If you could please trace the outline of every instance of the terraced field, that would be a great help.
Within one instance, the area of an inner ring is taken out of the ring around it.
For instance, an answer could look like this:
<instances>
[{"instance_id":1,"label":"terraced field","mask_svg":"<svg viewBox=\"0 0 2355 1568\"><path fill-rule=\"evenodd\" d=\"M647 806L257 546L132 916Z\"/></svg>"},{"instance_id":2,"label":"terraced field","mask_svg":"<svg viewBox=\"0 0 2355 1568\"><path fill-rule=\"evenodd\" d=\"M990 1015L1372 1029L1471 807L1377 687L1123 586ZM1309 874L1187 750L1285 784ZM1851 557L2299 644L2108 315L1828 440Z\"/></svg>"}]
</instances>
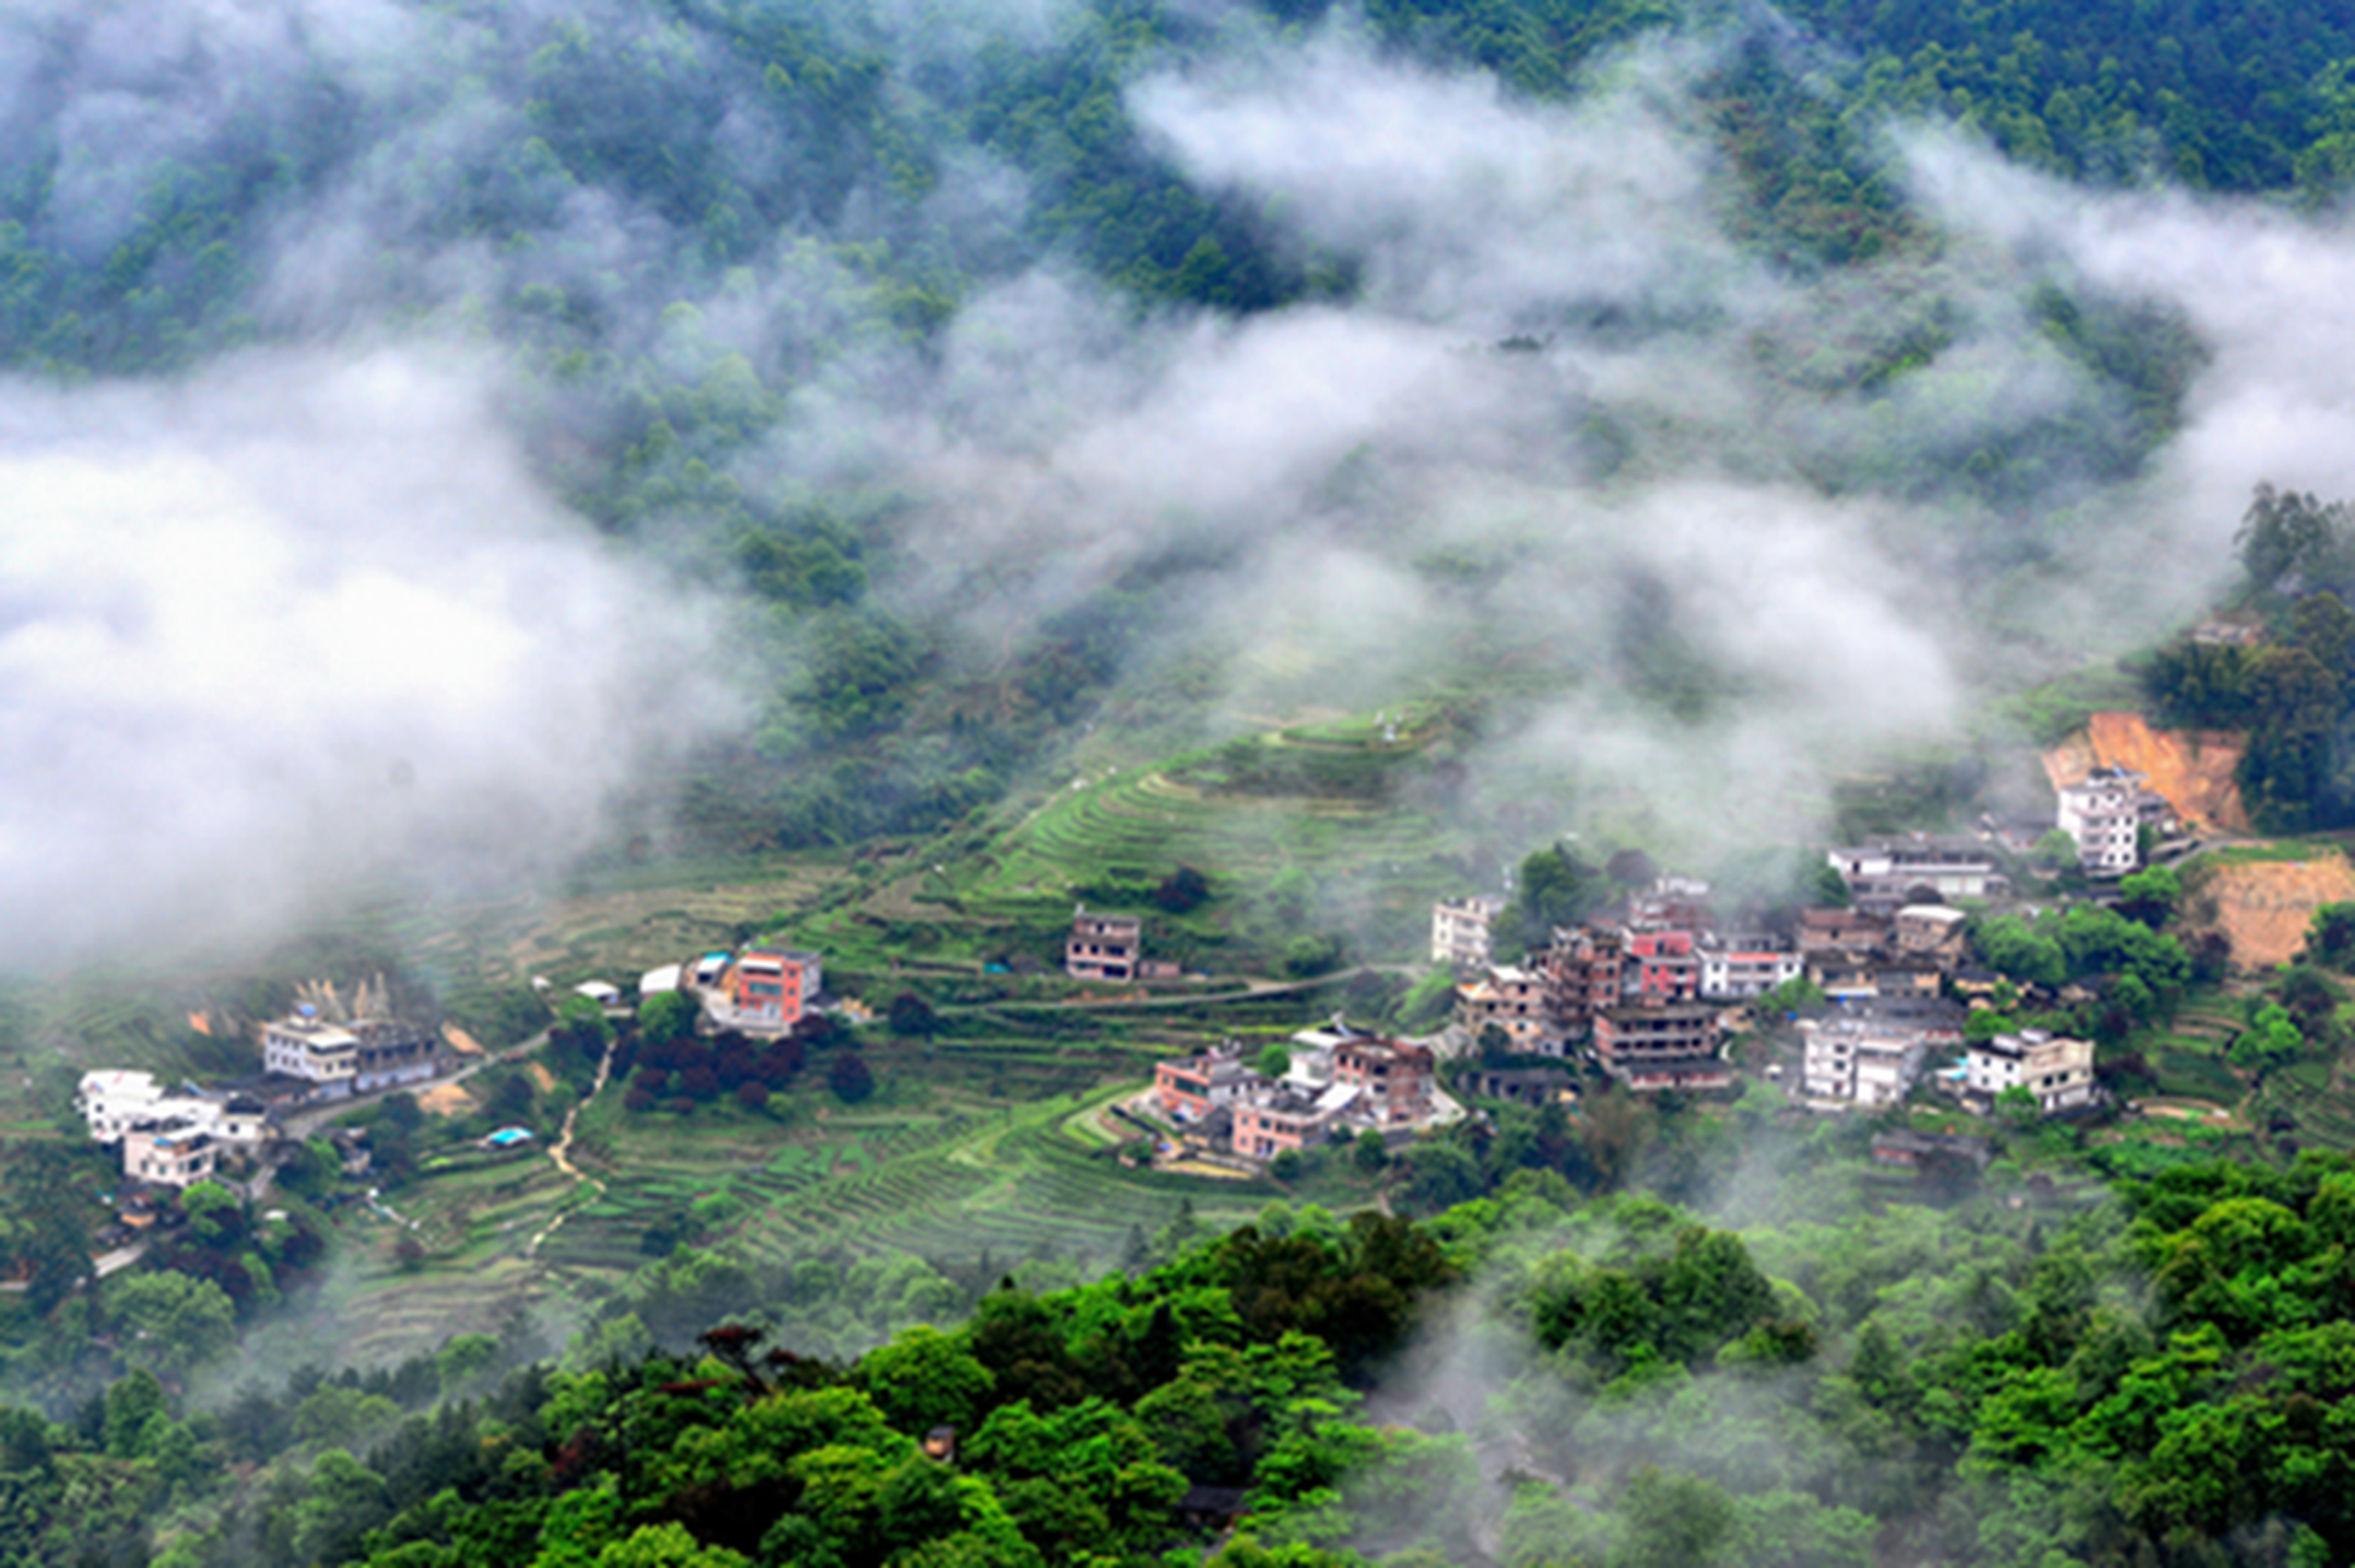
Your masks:
<instances>
[{"instance_id":1,"label":"terraced field","mask_svg":"<svg viewBox=\"0 0 2355 1568\"><path fill-rule=\"evenodd\" d=\"M1254 911L1242 901L1216 901L1201 914L1178 920L1152 910L1142 895L1180 863L1206 872L1215 892L1249 888L1267 895L1252 903L1290 901L1296 919L1395 934L1402 953L1411 950L1431 900L1461 892L1465 874L1454 858L1469 846L1427 810L1400 800L1229 792L1217 788L1199 756L1164 768L1113 773L1061 790L978 853L900 883L865 906L869 916L1049 940L1066 927L1074 902L1145 911L1182 957L1213 966Z\"/></svg>"},{"instance_id":2,"label":"terraced field","mask_svg":"<svg viewBox=\"0 0 2355 1568\"><path fill-rule=\"evenodd\" d=\"M1117 1163L1108 1144L1074 1124L1099 1107L1142 1086L1142 1076L1108 1081L1084 1069L1075 1088L996 1102L972 1086L932 1093L922 1111L900 1106L847 1110L805 1088L789 1128L737 1118L705 1126L603 1109L593 1114L599 1156L629 1176L579 1209L544 1249L549 1265L595 1272L626 1270L646 1262L639 1243L650 1224L699 1198L720 1195L734 1216L715 1236L751 1258L771 1263L821 1255L847 1257L903 1253L963 1263L986 1249L997 1255L1117 1256L1132 1225L1158 1230L1190 1199L1207 1218L1241 1219L1275 1194L1259 1183L1206 1182L1140 1172Z\"/></svg>"},{"instance_id":3,"label":"terraced field","mask_svg":"<svg viewBox=\"0 0 2355 1568\"><path fill-rule=\"evenodd\" d=\"M2147 1047L2145 1053L2158 1075L2162 1094L2203 1101L2229 1109L2237 1105L2246 1093L2246 1086L2223 1059L2223 1054L2243 1027L2238 1016L2225 1004L2211 1003L2186 1008L2169 1024L2167 1032Z\"/></svg>"},{"instance_id":4,"label":"terraced field","mask_svg":"<svg viewBox=\"0 0 2355 1568\"><path fill-rule=\"evenodd\" d=\"M833 851L770 858L730 866L675 867L597 878L532 911L528 929L512 937L506 948L506 978L517 983L538 972L567 984L594 976L626 985L646 969L696 952L728 947L786 912L808 904L839 879L845 856Z\"/></svg>"},{"instance_id":5,"label":"terraced field","mask_svg":"<svg viewBox=\"0 0 2355 1568\"><path fill-rule=\"evenodd\" d=\"M1144 767L1097 763L1057 789L1008 802L991 821L964 823L929 841L882 846L837 870L830 892L780 909L773 929L828 954L829 970L870 987L894 973L979 975L991 961L1057 969L1073 905L1146 916L1147 954L1220 975L1278 973L1286 942L1305 933L1348 932L1352 958L1413 962L1424 949L1430 902L1465 892L1482 846L1449 821L1444 802L1466 779L1448 758L1465 722L1455 705L1434 698L1388 711L1275 730ZM1156 907L1152 891L1181 863L1209 876L1210 901L1182 916ZM1044 997L1070 990L1000 975L1000 991Z\"/></svg>"},{"instance_id":6,"label":"terraced field","mask_svg":"<svg viewBox=\"0 0 2355 1568\"><path fill-rule=\"evenodd\" d=\"M495 1329L520 1310L540 1314L559 1340L597 1298L649 1262L645 1233L691 1212L712 1219L698 1241L763 1265L822 1257L837 1264L904 1253L949 1263L1041 1256L1105 1266L1123 1255L1132 1225L1149 1234L1167 1224L1189 1201L1206 1224L1237 1224L1278 1194L1269 1184L1140 1172L1117 1161L1092 1113L1144 1086L1143 1056L1114 1046L1082 1049L1001 1041L956 1048L879 1045L875 1057L885 1090L860 1107L842 1107L812 1074L773 1103L777 1113L747 1113L725 1102L683 1116L625 1113L617 1095L602 1097L581 1117L574 1157L604 1188L563 1178L544 1157L469 1166L423 1177L389 1200L397 1219L356 1206L342 1216L337 1265L313 1314L264 1334L266 1353L293 1365L304 1359L383 1361L439 1343L453 1332ZM404 1270L393 1249L401 1235L414 1235L432 1254L421 1266Z\"/></svg>"},{"instance_id":7,"label":"terraced field","mask_svg":"<svg viewBox=\"0 0 2355 1568\"><path fill-rule=\"evenodd\" d=\"M1447 839L1434 819L1411 808L1350 800L1220 795L1157 770L1147 770L1066 792L1011 834L971 885L958 889L960 899L988 901L1064 895L1116 868L1165 875L1161 868L1179 861L1253 883L1272 881L1288 871L1316 874L1365 866L1407 865L1425 859Z\"/></svg>"}]
</instances>

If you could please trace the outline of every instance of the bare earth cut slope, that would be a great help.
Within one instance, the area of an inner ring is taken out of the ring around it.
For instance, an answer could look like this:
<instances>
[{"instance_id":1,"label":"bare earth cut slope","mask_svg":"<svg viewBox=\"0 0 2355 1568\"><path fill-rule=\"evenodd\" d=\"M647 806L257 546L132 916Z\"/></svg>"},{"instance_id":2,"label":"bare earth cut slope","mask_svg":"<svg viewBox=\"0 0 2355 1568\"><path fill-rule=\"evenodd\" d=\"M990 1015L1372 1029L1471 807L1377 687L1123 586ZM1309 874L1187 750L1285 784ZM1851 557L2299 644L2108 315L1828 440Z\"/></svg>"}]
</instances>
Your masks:
<instances>
[{"instance_id":1,"label":"bare earth cut slope","mask_svg":"<svg viewBox=\"0 0 2355 1568\"><path fill-rule=\"evenodd\" d=\"M2139 713L2111 711L2092 714L2086 729L2043 755L2044 770L2055 789L2083 780L2095 766L2123 768L2146 775L2152 789L2168 800L2179 818L2197 826L2244 832L2251 828L2234 778L2246 746L2243 737L2231 731L2155 730Z\"/></svg>"},{"instance_id":2,"label":"bare earth cut slope","mask_svg":"<svg viewBox=\"0 0 2355 1568\"><path fill-rule=\"evenodd\" d=\"M2355 870L2336 849L2320 849L2313 859L2219 864L2200 876L2187 913L2194 924L2221 931L2231 944L2232 962L2243 969L2258 969L2291 960L2302 946L2315 911L2324 904L2355 900Z\"/></svg>"}]
</instances>

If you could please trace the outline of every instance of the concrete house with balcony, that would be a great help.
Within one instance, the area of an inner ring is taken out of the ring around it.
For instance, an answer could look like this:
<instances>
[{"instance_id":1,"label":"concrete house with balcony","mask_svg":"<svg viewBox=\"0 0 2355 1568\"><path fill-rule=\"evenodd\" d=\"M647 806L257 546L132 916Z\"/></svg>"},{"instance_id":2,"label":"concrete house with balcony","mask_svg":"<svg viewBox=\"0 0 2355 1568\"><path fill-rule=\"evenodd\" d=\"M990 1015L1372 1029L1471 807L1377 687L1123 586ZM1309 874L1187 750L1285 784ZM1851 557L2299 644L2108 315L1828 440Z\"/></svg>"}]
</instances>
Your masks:
<instances>
[{"instance_id":1,"label":"concrete house with balcony","mask_svg":"<svg viewBox=\"0 0 2355 1568\"><path fill-rule=\"evenodd\" d=\"M1287 1151L1295 1152L1330 1142L1360 1097L1355 1088L1336 1084L1319 1092L1309 1092L1286 1083L1253 1088L1234 1103L1231 1111L1231 1150L1246 1158L1263 1160Z\"/></svg>"},{"instance_id":2,"label":"concrete house with balcony","mask_svg":"<svg viewBox=\"0 0 2355 1568\"><path fill-rule=\"evenodd\" d=\"M350 1096L358 1070L359 1039L346 1028L321 1020L307 1003L292 1017L266 1023L263 1032L263 1066L267 1073L310 1083L314 1097L337 1097Z\"/></svg>"},{"instance_id":3,"label":"concrete house with balcony","mask_svg":"<svg viewBox=\"0 0 2355 1568\"><path fill-rule=\"evenodd\" d=\"M1808 909L1801 913L1796 939L1801 954L1807 957L1828 952L1859 954L1877 952L1886 948L1891 940L1892 923L1890 917L1850 909Z\"/></svg>"},{"instance_id":4,"label":"concrete house with balcony","mask_svg":"<svg viewBox=\"0 0 2355 1568\"><path fill-rule=\"evenodd\" d=\"M1456 986L1455 1022L1476 1047L1481 1036L1490 1026L1501 1030L1511 1042L1511 1050L1521 1054L1548 1051L1544 976L1540 972L1516 967L1489 967L1481 975ZM1550 1048L1559 1054L1558 1039Z\"/></svg>"},{"instance_id":5,"label":"concrete house with balcony","mask_svg":"<svg viewBox=\"0 0 2355 1568\"><path fill-rule=\"evenodd\" d=\"M2163 833L2175 826L2174 813L2167 799L2149 789L2147 776L2124 768L2094 768L2086 779L2058 789L2057 825L2076 843L2081 867L2092 876L2122 876L2136 870L2140 863L2140 832L2146 827Z\"/></svg>"},{"instance_id":6,"label":"concrete house with balcony","mask_svg":"<svg viewBox=\"0 0 2355 1568\"><path fill-rule=\"evenodd\" d=\"M1587 1038L1600 1012L1621 1003L1625 934L1611 927L1558 927L1540 963L1547 1022L1555 1037L1569 1040Z\"/></svg>"},{"instance_id":7,"label":"concrete house with balcony","mask_svg":"<svg viewBox=\"0 0 2355 1568\"><path fill-rule=\"evenodd\" d=\"M2097 1095L2094 1073L2094 1049L2093 1043L2030 1029L1969 1044L1966 1056L1965 1092L1966 1098L1988 1107L2008 1088L2025 1086L2035 1097L2041 1112L2047 1116L2093 1104Z\"/></svg>"},{"instance_id":8,"label":"concrete house with balcony","mask_svg":"<svg viewBox=\"0 0 2355 1568\"><path fill-rule=\"evenodd\" d=\"M1091 981L1123 981L1138 978L1142 969L1142 921L1139 917L1091 914L1082 906L1075 908L1071 934L1066 942L1065 970L1073 979Z\"/></svg>"},{"instance_id":9,"label":"concrete house with balcony","mask_svg":"<svg viewBox=\"0 0 2355 1568\"><path fill-rule=\"evenodd\" d=\"M1336 1046L1333 1057L1335 1086L1357 1090L1354 1115L1377 1128L1418 1123L1432 1115L1436 1061L1430 1049L1404 1042L1369 1036L1354 1039Z\"/></svg>"},{"instance_id":10,"label":"concrete house with balcony","mask_svg":"<svg viewBox=\"0 0 2355 1568\"><path fill-rule=\"evenodd\" d=\"M1699 968L1699 996L1711 1001L1744 1001L1774 990L1804 972L1801 956L1789 944L1764 936L1703 941L1694 949Z\"/></svg>"},{"instance_id":11,"label":"concrete house with balcony","mask_svg":"<svg viewBox=\"0 0 2355 1568\"><path fill-rule=\"evenodd\" d=\"M1969 916L1963 911L1941 905L1909 905L1898 910L1892 921L1891 943L1900 956L1924 959L1942 965L1957 964L1965 953L1965 929Z\"/></svg>"},{"instance_id":12,"label":"concrete house with balcony","mask_svg":"<svg viewBox=\"0 0 2355 1568\"><path fill-rule=\"evenodd\" d=\"M1215 1111L1230 1108L1247 1092L1268 1086L1269 1081L1241 1060L1242 1046L1237 1042L1231 1041L1194 1055L1160 1061L1155 1066L1155 1099L1163 1113L1178 1123L1206 1121Z\"/></svg>"},{"instance_id":13,"label":"concrete house with balcony","mask_svg":"<svg viewBox=\"0 0 2355 1568\"><path fill-rule=\"evenodd\" d=\"M1486 968L1494 960L1492 931L1495 920L1508 906L1501 896L1483 895L1434 903L1432 915L1431 962L1451 966L1462 973L1472 973Z\"/></svg>"},{"instance_id":14,"label":"concrete house with balcony","mask_svg":"<svg viewBox=\"0 0 2355 1568\"><path fill-rule=\"evenodd\" d=\"M208 1132L180 1118L164 1120L142 1123L127 1130L122 1139L121 1158L124 1175L134 1180L182 1189L215 1175L220 1147Z\"/></svg>"},{"instance_id":15,"label":"concrete house with balcony","mask_svg":"<svg viewBox=\"0 0 2355 1568\"><path fill-rule=\"evenodd\" d=\"M1977 839L1919 833L1828 850L1827 860L1849 887L1854 909L1868 914L1891 914L1907 904L1923 902L1923 890L1934 900L1998 897L2009 892L2009 879L2002 874L1991 852Z\"/></svg>"},{"instance_id":16,"label":"concrete house with balcony","mask_svg":"<svg viewBox=\"0 0 2355 1568\"><path fill-rule=\"evenodd\" d=\"M792 1031L810 1011L823 985L823 959L819 954L762 943L750 946L731 957L705 995L706 1009L720 1025L759 1035L782 1035Z\"/></svg>"},{"instance_id":17,"label":"concrete house with balcony","mask_svg":"<svg viewBox=\"0 0 2355 1568\"><path fill-rule=\"evenodd\" d=\"M1604 1069L1633 1090L1714 1089L1731 1086L1732 1071L1721 1055L1722 1034L1718 1008L1699 1002L1626 1004L1607 1009L1596 1016L1593 1027L1594 1052Z\"/></svg>"}]
</instances>

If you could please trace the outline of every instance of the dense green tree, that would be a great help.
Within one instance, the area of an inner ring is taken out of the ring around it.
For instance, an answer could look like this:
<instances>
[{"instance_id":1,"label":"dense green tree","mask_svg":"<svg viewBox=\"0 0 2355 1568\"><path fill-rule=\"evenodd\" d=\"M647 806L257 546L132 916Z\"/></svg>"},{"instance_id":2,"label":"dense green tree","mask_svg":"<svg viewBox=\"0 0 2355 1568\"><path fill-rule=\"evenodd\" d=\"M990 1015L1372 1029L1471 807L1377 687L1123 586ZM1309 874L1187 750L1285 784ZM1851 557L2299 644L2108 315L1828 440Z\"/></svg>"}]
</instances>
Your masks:
<instances>
[{"instance_id":1,"label":"dense green tree","mask_svg":"<svg viewBox=\"0 0 2355 1568\"><path fill-rule=\"evenodd\" d=\"M134 1371L68 1426L0 1409L0 1542L21 1561L366 1563L371 1568L456 1568L476 1562L1007 1565L1157 1568L1169 1550L1217 1545L1181 1521L1188 1485L1244 1489L1250 1518L1221 1549L1226 1562L1446 1563L1471 1561L1488 1490L1470 1446L1437 1407L1375 1425L1353 1380L1411 1409L1416 1383L1389 1370L1437 1305L1460 1327L1493 1305L1527 1331L1481 1335L1487 1410L1539 1451L1578 1455L1576 1477L1517 1478L1492 1556L1502 1563L1680 1562L1859 1568L1890 1539L1962 1564L2048 1559L2335 1561L2355 1552L2355 1480L2341 1436L2355 1414L2355 1307L2345 1256L2355 1241L2355 1169L2345 1155L2306 1155L2283 1167L2234 1160L2180 1162L2066 1218L1977 1199L1938 1209L1894 1197L1835 1215L1812 1195L1796 1220L1732 1234L1643 1195L1580 1200L1558 1176L1530 1172L1423 1222L1271 1209L1266 1224L1191 1242L1156 1269L1049 1293L992 1291L964 1330L908 1332L851 1366L761 1355L756 1330L709 1330L694 1361L648 1351L643 1334L615 1333L592 1370L447 1379L431 1357L395 1372L301 1375L215 1415L176 1421L164 1381ZM727 1307L774 1296L749 1276L690 1259ZM942 1415L961 1416L954 1457L919 1447ZM366 1458L329 1440L366 1412ZM892 1294L885 1266L868 1261L860 1287ZM145 1531L173 1496L169 1539Z\"/></svg>"},{"instance_id":2,"label":"dense green tree","mask_svg":"<svg viewBox=\"0 0 2355 1568\"><path fill-rule=\"evenodd\" d=\"M2179 875L2170 868L2152 867L2128 874L2118 883L2119 912L2155 929L2164 927L2179 905L2182 892Z\"/></svg>"},{"instance_id":3,"label":"dense green tree","mask_svg":"<svg viewBox=\"0 0 2355 1568\"><path fill-rule=\"evenodd\" d=\"M837 1050L829 1065L827 1077L828 1086L837 1097L846 1104L858 1104L871 1097L875 1088L875 1081L863 1058L856 1051Z\"/></svg>"},{"instance_id":4,"label":"dense green tree","mask_svg":"<svg viewBox=\"0 0 2355 1568\"><path fill-rule=\"evenodd\" d=\"M217 1283L169 1271L116 1276L103 1289L106 1311L117 1325L126 1360L168 1377L176 1377L228 1349L236 1337L234 1305Z\"/></svg>"},{"instance_id":5,"label":"dense green tree","mask_svg":"<svg viewBox=\"0 0 2355 1568\"><path fill-rule=\"evenodd\" d=\"M1721 1488L1703 1478L1646 1467L1637 1470L1630 1479L1620 1507L1625 1535L1614 1562L1625 1568L1684 1568L1727 1561L1735 1543L1738 1515L1732 1501Z\"/></svg>"},{"instance_id":6,"label":"dense green tree","mask_svg":"<svg viewBox=\"0 0 2355 1568\"><path fill-rule=\"evenodd\" d=\"M1209 882L1203 873L1190 866L1181 865L1154 889L1153 899L1156 906L1171 914L1186 914L1198 907L1210 896Z\"/></svg>"},{"instance_id":7,"label":"dense green tree","mask_svg":"<svg viewBox=\"0 0 2355 1568\"><path fill-rule=\"evenodd\" d=\"M1524 858L1517 874L1513 900L1495 923L1496 944L1501 954L1546 946L1556 927L1575 925L1604 902L1608 887L1606 878L1567 844L1559 843Z\"/></svg>"},{"instance_id":8,"label":"dense green tree","mask_svg":"<svg viewBox=\"0 0 2355 1568\"><path fill-rule=\"evenodd\" d=\"M932 1037L940 1028L937 1015L924 999L911 991L902 991L894 996L888 1009L887 1021L893 1033L907 1037Z\"/></svg>"},{"instance_id":9,"label":"dense green tree","mask_svg":"<svg viewBox=\"0 0 2355 1568\"><path fill-rule=\"evenodd\" d=\"M2355 962L2355 903L2332 903L2318 907L2311 922L2306 944L2306 955L2310 960L2344 970Z\"/></svg>"},{"instance_id":10,"label":"dense green tree","mask_svg":"<svg viewBox=\"0 0 2355 1568\"><path fill-rule=\"evenodd\" d=\"M2250 1026L2234 1038L2227 1053L2233 1065L2249 1070L2262 1070L2285 1065L2296 1060L2307 1050L2306 1040L2290 1013L2279 1005L2268 1004L2258 1011Z\"/></svg>"},{"instance_id":11,"label":"dense green tree","mask_svg":"<svg viewBox=\"0 0 2355 1568\"><path fill-rule=\"evenodd\" d=\"M905 1330L890 1343L870 1352L860 1361L860 1372L866 1389L888 1419L902 1431L918 1436L936 1425L948 1425L965 1432L973 1427L978 1412L987 1404L995 1383L988 1370L948 1336L927 1325Z\"/></svg>"},{"instance_id":12,"label":"dense green tree","mask_svg":"<svg viewBox=\"0 0 2355 1568\"><path fill-rule=\"evenodd\" d=\"M645 1000L638 1011L638 1025L641 1046L665 1044L693 1036L701 1009L694 997L681 991L662 992Z\"/></svg>"},{"instance_id":13,"label":"dense green tree","mask_svg":"<svg viewBox=\"0 0 2355 1568\"><path fill-rule=\"evenodd\" d=\"M2067 977L2068 964L2059 943L2017 916L2001 916L1977 923L1973 931L1972 941L1990 968L2006 978L2026 984L2057 987Z\"/></svg>"}]
</instances>

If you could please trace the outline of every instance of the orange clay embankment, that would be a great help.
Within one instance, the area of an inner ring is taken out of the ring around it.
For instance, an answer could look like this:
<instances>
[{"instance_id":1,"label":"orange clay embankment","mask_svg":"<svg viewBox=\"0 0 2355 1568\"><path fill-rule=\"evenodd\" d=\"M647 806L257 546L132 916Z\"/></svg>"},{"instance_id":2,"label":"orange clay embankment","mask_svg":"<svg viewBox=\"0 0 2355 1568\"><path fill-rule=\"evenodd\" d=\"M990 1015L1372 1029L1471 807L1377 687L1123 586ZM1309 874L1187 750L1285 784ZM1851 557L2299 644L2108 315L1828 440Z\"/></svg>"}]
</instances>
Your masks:
<instances>
[{"instance_id":1,"label":"orange clay embankment","mask_svg":"<svg viewBox=\"0 0 2355 1568\"><path fill-rule=\"evenodd\" d=\"M2327 849L2309 861L2264 862L2220 865L2199 874L2186 910L2187 924L2220 930L2231 944L2232 963L2248 971L2289 961L2302 947L2315 911L2324 904L2355 900L2355 871L2341 853Z\"/></svg>"},{"instance_id":2,"label":"orange clay embankment","mask_svg":"<svg viewBox=\"0 0 2355 1568\"><path fill-rule=\"evenodd\" d=\"M417 1094L415 1097L420 1108L432 1115L446 1118L453 1118L471 1113L475 1104L463 1083L444 1082Z\"/></svg>"},{"instance_id":3,"label":"orange clay embankment","mask_svg":"<svg viewBox=\"0 0 2355 1568\"><path fill-rule=\"evenodd\" d=\"M2243 737L2232 732L2154 730L2138 713L2104 712L2091 715L2087 729L2043 755L2045 771L2055 789L2083 780L2095 766L2123 768L2146 775L2153 790L2166 798L2182 821L2204 827L2244 833L2251 827L2233 777L2246 746Z\"/></svg>"}]
</instances>

